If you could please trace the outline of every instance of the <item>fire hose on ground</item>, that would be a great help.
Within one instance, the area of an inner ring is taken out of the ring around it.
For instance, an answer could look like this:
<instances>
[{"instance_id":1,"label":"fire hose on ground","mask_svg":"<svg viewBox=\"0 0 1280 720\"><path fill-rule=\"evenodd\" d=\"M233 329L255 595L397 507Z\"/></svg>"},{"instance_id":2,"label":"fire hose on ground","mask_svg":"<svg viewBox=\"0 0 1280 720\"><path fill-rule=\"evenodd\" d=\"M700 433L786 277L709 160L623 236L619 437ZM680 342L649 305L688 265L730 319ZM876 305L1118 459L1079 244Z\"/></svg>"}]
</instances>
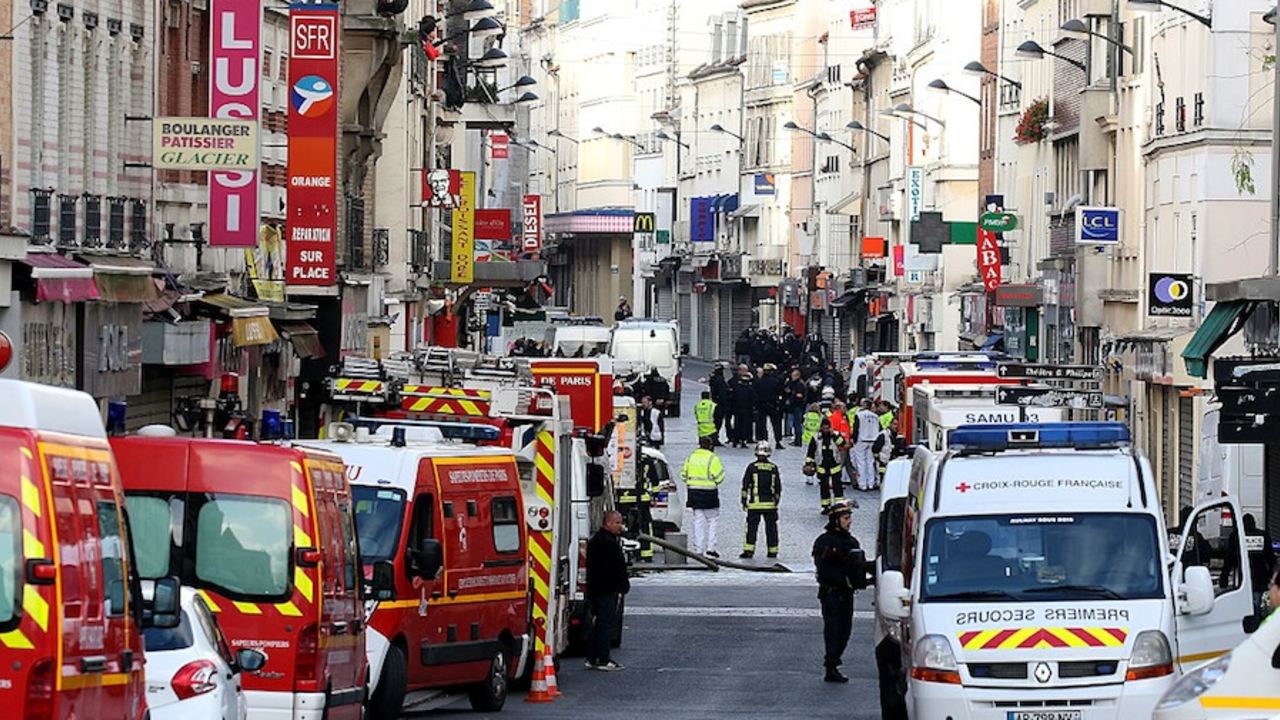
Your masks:
<instances>
[{"instance_id":1,"label":"fire hose on ground","mask_svg":"<svg viewBox=\"0 0 1280 720\"><path fill-rule=\"evenodd\" d=\"M775 563L771 565L756 565L715 558L700 554L648 534L640 533L635 538L639 540L647 541L668 551L692 560L701 565L656 565L642 566L637 568L644 572L655 571L669 571L682 570L709 571L716 572L722 567L758 572L781 573L791 573L791 569L780 563Z\"/></svg>"}]
</instances>

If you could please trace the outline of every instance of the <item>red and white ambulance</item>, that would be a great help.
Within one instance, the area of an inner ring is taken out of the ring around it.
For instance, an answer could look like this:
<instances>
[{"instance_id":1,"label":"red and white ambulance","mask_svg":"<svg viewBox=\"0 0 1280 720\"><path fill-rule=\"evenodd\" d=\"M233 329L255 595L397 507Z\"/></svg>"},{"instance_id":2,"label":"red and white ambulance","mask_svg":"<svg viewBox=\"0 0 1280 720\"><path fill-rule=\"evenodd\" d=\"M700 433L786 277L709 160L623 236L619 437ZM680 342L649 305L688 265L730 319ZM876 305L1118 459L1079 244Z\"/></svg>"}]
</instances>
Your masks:
<instances>
[{"instance_id":1,"label":"red and white ambulance","mask_svg":"<svg viewBox=\"0 0 1280 720\"><path fill-rule=\"evenodd\" d=\"M360 564L351 493L341 459L315 450L249 442L169 437L134 436L111 439L124 483L133 530L137 537L139 574L145 579L174 576L198 590L215 614L233 649L253 648L268 657L261 671L245 674L242 681L251 720L359 719L366 690L365 636Z\"/></svg>"},{"instance_id":2,"label":"red and white ambulance","mask_svg":"<svg viewBox=\"0 0 1280 720\"><path fill-rule=\"evenodd\" d=\"M140 720L146 716L143 663L141 594L134 576L120 480L95 401L84 393L25 382L0 379L0 561L0 703L4 717L25 720L84 718L122 718ZM164 611L176 623L176 585L163 592L172 601Z\"/></svg>"}]
</instances>

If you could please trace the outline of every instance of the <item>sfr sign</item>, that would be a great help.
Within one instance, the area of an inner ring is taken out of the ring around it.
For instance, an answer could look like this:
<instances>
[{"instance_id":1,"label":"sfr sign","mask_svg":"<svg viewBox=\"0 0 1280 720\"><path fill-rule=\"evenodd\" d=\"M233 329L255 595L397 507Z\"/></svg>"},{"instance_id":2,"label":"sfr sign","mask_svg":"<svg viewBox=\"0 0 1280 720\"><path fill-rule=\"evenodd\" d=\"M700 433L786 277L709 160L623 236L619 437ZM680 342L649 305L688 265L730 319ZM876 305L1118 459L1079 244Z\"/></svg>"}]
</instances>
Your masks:
<instances>
[{"instance_id":1,"label":"sfr sign","mask_svg":"<svg viewBox=\"0 0 1280 720\"><path fill-rule=\"evenodd\" d=\"M293 14L291 18L292 56L301 59L330 60L336 58L336 46L337 20L335 16L322 16Z\"/></svg>"}]
</instances>

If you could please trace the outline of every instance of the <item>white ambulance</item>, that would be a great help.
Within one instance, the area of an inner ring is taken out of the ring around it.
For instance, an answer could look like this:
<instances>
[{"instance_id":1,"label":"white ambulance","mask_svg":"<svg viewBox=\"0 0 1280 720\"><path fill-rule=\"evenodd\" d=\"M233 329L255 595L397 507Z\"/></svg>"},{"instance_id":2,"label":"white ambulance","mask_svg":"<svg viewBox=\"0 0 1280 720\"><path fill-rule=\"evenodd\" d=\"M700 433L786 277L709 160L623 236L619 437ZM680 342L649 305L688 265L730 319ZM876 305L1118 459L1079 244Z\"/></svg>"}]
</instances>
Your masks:
<instances>
[{"instance_id":1,"label":"white ambulance","mask_svg":"<svg viewBox=\"0 0 1280 720\"><path fill-rule=\"evenodd\" d=\"M899 624L906 705L912 718L966 720L1118 720L1150 717L1158 700L1181 671L1229 651L1243 639L1254 613L1248 574L1219 578L1226 553L1235 553L1240 567L1247 566L1244 542L1231 533L1230 518L1240 517L1232 499L1222 498L1196 509L1172 554L1151 466L1131 445L1128 429L1117 423L1032 423L960 427L952 432L946 454L919 448L912 462L899 558L882 564L877 580L877 612Z\"/></svg>"},{"instance_id":2,"label":"white ambulance","mask_svg":"<svg viewBox=\"0 0 1280 720\"><path fill-rule=\"evenodd\" d=\"M1069 412L1066 408L1040 407L1023 407L996 404L996 385L968 384L944 384L925 383L914 387L912 393L913 421L916 425L913 436L919 444L925 445L935 452L946 451L949 432L963 425L1003 424L1020 422L1047 423L1067 421Z\"/></svg>"}]
</instances>

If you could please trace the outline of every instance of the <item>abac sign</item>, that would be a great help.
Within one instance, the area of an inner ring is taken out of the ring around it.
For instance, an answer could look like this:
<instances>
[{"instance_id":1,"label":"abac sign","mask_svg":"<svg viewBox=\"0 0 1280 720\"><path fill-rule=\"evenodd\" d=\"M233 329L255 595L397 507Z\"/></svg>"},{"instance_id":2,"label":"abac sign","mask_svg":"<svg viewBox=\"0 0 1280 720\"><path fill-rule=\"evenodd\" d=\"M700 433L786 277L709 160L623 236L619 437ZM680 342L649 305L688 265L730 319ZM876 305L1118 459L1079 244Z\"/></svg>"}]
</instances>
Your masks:
<instances>
[{"instance_id":1,"label":"abac sign","mask_svg":"<svg viewBox=\"0 0 1280 720\"><path fill-rule=\"evenodd\" d=\"M1076 240L1077 244L1108 245L1118 244L1120 240L1119 233L1119 220L1120 212L1119 208L1101 207L1078 207L1076 211Z\"/></svg>"}]
</instances>

